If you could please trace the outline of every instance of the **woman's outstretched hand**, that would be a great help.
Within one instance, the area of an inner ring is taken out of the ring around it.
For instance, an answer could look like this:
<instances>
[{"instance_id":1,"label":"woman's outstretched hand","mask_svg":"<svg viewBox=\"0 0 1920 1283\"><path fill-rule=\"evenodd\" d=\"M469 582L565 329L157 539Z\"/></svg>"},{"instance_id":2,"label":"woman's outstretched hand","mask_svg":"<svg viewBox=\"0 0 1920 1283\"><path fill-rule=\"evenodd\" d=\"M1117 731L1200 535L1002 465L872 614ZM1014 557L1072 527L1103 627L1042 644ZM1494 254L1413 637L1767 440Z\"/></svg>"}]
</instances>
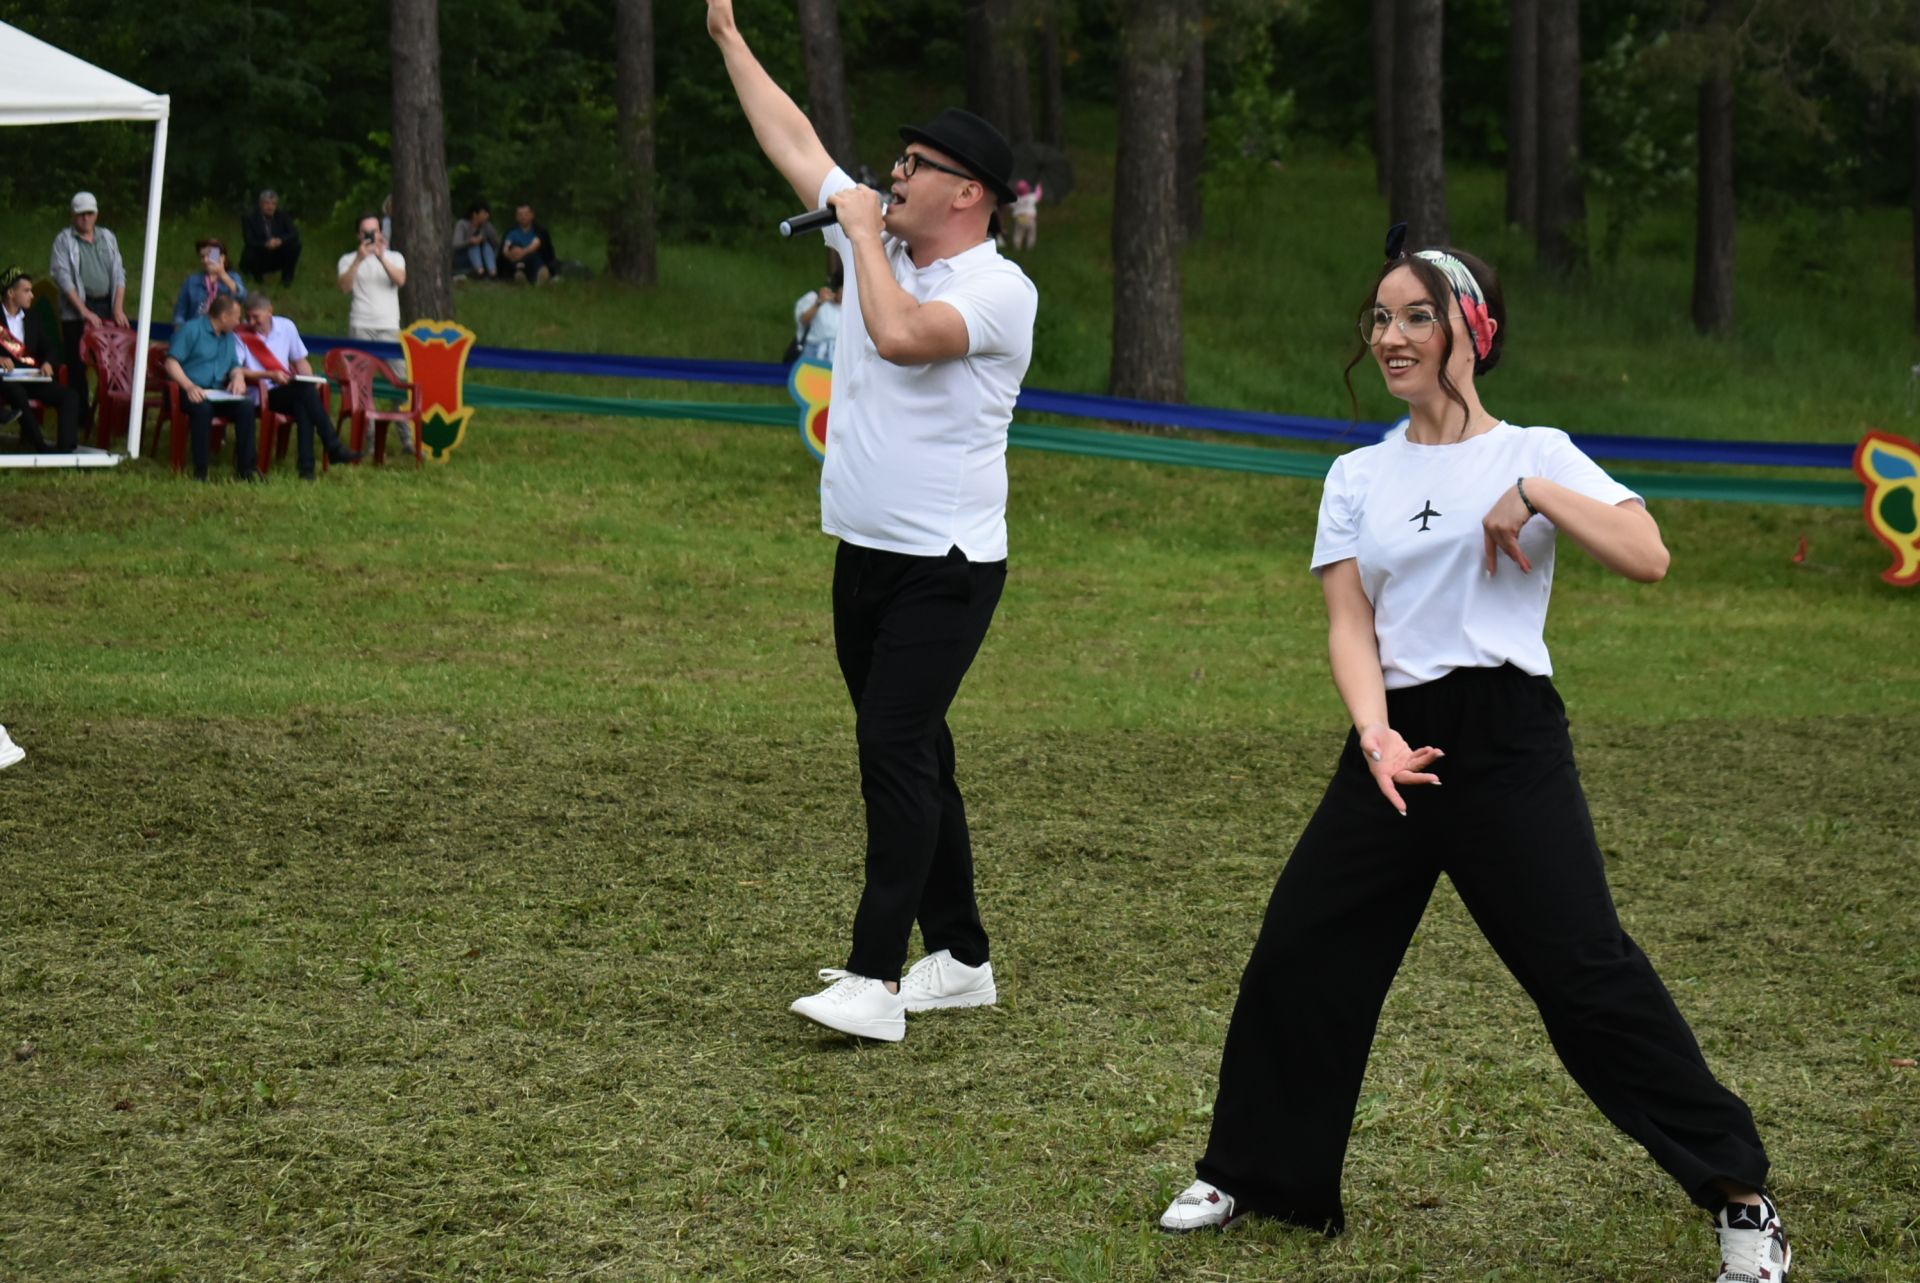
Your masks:
<instances>
[{"instance_id":1,"label":"woman's outstretched hand","mask_svg":"<svg viewBox=\"0 0 1920 1283\"><path fill-rule=\"evenodd\" d=\"M1362 729L1359 743L1370 772L1385 798L1404 817L1407 812L1406 804L1399 792L1399 786L1432 784L1437 787L1442 782L1426 768L1445 755L1444 751L1434 747L1410 748L1400 734L1389 726L1377 724Z\"/></svg>"}]
</instances>

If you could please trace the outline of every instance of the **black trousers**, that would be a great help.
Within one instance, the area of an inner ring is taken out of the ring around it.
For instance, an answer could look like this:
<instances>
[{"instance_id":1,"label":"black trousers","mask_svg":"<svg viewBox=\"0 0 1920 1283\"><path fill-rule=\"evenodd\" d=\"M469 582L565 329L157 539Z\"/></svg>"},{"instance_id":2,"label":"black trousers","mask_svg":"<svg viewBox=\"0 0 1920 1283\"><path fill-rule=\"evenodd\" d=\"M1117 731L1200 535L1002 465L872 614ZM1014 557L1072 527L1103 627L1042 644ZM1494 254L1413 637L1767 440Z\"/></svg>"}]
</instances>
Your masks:
<instances>
[{"instance_id":1,"label":"black trousers","mask_svg":"<svg viewBox=\"0 0 1920 1283\"><path fill-rule=\"evenodd\" d=\"M38 414L27 404L33 400L52 405L56 411L58 423L58 451L69 452L77 447L80 429L81 398L72 388L59 383L0 383L0 401L20 412L21 441L29 450L40 451L47 449Z\"/></svg>"},{"instance_id":2,"label":"black trousers","mask_svg":"<svg viewBox=\"0 0 1920 1283\"><path fill-rule=\"evenodd\" d=\"M1763 1189L1769 1164L1747 1106L1714 1079L1685 1021L1649 962L1618 922L1573 758L1563 706L1550 681L1508 667L1458 670L1428 685L1387 693L1391 722L1412 746L1433 744L1448 753L1435 767L1445 786L1403 788L1409 815L1402 819L1378 793L1351 732L1332 782L1279 879L1246 971L1227 1036L1209 1146L1196 1170L1248 1210L1335 1232L1344 1225L1339 1181L1351 1122L1379 1012L1439 874L1447 873L1481 930L1538 1008L1561 1061L1609 1120L1642 1144L1697 1204L1718 1208L1717 1177Z\"/></svg>"},{"instance_id":3,"label":"black trousers","mask_svg":"<svg viewBox=\"0 0 1920 1283\"><path fill-rule=\"evenodd\" d=\"M274 249L249 245L243 249L240 265L242 272L258 281L263 281L267 272L278 270L283 284L290 284L293 280L302 249L301 242L286 242Z\"/></svg>"},{"instance_id":4,"label":"black trousers","mask_svg":"<svg viewBox=\"0 0 1920 1283\"><path fill-rule=\"evenodd\" d=\"M330 459L336 459L342 448L336 427L327 417L316 385L296 381L270 389L267 405L277 414L292 417L296 427L298 471L301 477L312 478L316 471L315 437L317 433ZM263 443L263 449L274 449L273 443Z\"/></svg>"},{"instance_id":5,"label":"black trousers","mask_svg":"<svg viewBox=\"0 0 1920 1283\"><path fill-rule=\"evenodd\" d=\"M832 588L837 658L856 711L856 735L868 833L864 888L855 920L849 972L886 980L899 978L916 918L929 953L948 948L957 960L976 967L988 961L988 942L975 901L972 854L963 798L955 779L955 752L946 714L988 630L1005 583L1007 562L970 563L956 546L944 557L917 557L840 543Z\"/></svg>"},{"instance_id":6,"label":"black trousers","mask_svg":"<svg viewBox=\"0 0 1920 1283\"><path fill-rule=\"evenodd\" d=\"M229 417L235 441L236 475L245 481L257 476L256 442L257 410L253 398L235 401L218 401L206 400L196 403L183 399L182 405L189 421L192 461L196 477L202 481L208 478L212 419L216 413Z\"/></svg>"}]
</instances>

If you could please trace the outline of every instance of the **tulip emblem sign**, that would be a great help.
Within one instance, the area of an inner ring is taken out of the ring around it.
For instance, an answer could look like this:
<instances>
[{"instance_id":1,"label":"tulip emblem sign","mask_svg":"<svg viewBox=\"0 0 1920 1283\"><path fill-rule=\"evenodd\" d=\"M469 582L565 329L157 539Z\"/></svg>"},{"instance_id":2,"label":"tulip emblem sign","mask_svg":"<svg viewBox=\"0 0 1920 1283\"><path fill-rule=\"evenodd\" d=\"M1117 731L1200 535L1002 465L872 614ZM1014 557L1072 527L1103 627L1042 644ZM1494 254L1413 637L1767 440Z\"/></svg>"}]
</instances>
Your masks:
<instances>
[{"instance_id":1,"label":"tulip emblem sign","mask_svg":"<svg viewBox=\"0 0 1920 1283\"><path fill-rule=\"evenodd\" d=\"M1868 433L1855 450L1854 467L1866 487L1864 514L1871 531L1895 553L1895 564L1882 572L1883 579L1896 586L1911 587L1920 584L1920 445L1895 435L1876 430Z\"/></svg>"},{"instance_id":2,"label":"tulip emblem sign","mask_svg":"<svg viewBox=\"0 0 1920 1283\"><path fill-rule=\"evenodd\" d=\"M403 330L400 337L421 415L419 435L425 458L443 463L464 439L474 409L463 405L463 384L467 359L476 338L473 332L453 321L418 320Z\"/></svg>"},{"instance_id":3,"label":"tulip emblem sign","mask_svg":"<svg viewBox=\"0 0 1920 1283\"><path fill-rule=\"evenodd\" d=\"M802 439L816 460L824 460L827 444L827 436L832 386L832 367L822 363L804 360L793 363L789 379L789 394L801 409L800 430Z\"/></svg>"}]
</instances>

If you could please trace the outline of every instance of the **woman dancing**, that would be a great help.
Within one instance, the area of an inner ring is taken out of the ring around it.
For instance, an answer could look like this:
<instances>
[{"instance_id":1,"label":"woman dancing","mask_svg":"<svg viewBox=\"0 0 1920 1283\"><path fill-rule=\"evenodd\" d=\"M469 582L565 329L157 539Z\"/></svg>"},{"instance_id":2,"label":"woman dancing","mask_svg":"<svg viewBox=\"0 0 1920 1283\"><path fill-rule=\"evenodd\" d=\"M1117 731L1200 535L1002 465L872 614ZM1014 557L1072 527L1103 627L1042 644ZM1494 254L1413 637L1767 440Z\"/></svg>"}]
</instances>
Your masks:
<instances>
[{"instance_id":1,"label":"woman dancing","mask_svg":"<svg viewBox=\"0 0 1920 1283\"><path fill-rule=\"evenodd\" d=\"M1400 225L1358 324L1366 348L1347 365L1348 379L1368 350L1411 416L1404 432L1335 460L1326 480L1312 562L1327 601L1331 673L1353 723L1331 784L1280 876L1240 989L1224 1050L1210 1140L1193 1184L1169 1205L1159 1223L1171 1232L1223 1226L1252 1213L1336 1232L1344 1225L1339 1181L1355 1106L1380 1009L1438 877L1445 872L1496 952L1537 1005L1562 1062L1603 1113L1642 1145L1695 1202L1714 1215L1721 1246L1721 1283L1782 1283L1792 1259L1774 1204L1762 1193L1769 1165L1748 1107L1714 1078L1688 1026L1644 954L1621 927L1611 899L1543 638L1558 532L1623 577L1650 584L1663 578L1670 556L1646 506L1555 429L1514 427L1484 409L1475 382L1499 363L1507 314L1497 277L1484 261L1455 249L1402 254Z\"/></svg>"}]
</instances>

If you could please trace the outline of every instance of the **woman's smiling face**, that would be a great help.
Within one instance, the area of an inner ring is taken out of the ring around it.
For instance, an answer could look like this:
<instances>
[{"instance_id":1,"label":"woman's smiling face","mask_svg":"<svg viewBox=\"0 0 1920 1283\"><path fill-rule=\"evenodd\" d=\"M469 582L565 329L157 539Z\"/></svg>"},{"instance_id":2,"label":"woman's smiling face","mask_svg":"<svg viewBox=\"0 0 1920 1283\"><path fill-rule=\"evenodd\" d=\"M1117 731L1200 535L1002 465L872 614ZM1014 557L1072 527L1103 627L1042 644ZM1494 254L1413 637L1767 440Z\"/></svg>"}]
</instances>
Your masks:
<instances>
[{"instance_id":1,"label":"woman's smiling face","mask_svg":"<svg viewBox=\"0 0 1920 1283\"><path fill-rule=\"evenodd\" d=\"M1472 380L1474 347L1461 313L1453 306L1450 294L1437 299L1414 271L1404 266L1385 275L1376 290L1375 313L1392 315L1384 327L1376 321L1370 347L1391 394L1407 402L1419 402L1443 395L1438 378L1446 348L1441 326L1451 327L1454 341L1450 377L1454 386L1463 386Z\"/></svg>"}]
</instances>

